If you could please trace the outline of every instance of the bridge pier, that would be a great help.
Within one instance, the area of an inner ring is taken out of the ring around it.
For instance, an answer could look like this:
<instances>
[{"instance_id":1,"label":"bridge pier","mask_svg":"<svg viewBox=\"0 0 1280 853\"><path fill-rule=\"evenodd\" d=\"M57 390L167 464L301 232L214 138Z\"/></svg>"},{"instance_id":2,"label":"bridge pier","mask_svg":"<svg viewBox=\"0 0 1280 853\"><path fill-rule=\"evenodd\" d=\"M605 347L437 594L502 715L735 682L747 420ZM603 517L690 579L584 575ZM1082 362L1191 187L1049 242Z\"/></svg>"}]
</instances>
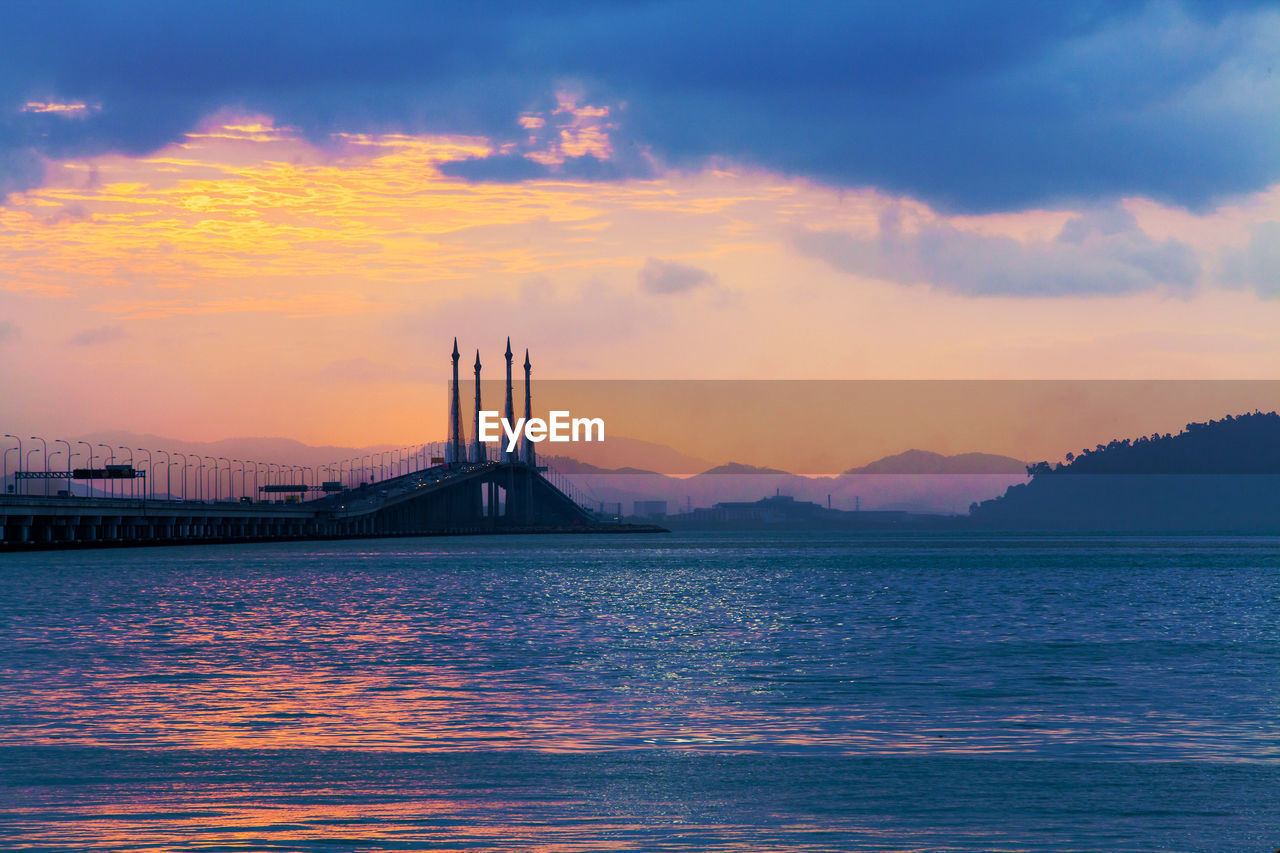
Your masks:
<instances>
[{"instance_id":1,"label":"bridge pier","mask_svg":"<svg viewBox=\"0 0 1280 853\"><path fill-rule=\"evenodd\" d=\"M32 516L8 516L5 523L5 534L6 540L21 543L27 542L34 519Z\"/></svg>"}]
</instances>

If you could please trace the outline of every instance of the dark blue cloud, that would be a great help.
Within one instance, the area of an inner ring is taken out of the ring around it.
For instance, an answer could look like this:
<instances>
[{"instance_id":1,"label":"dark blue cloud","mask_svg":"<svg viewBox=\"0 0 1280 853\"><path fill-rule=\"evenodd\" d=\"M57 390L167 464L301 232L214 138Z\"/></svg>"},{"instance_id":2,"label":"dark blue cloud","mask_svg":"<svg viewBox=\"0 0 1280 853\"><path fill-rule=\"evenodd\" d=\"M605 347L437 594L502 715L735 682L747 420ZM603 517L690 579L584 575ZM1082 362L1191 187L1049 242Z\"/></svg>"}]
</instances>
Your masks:
<instances>
[{"instance_id":1,"label":"dark blue cloud","mask_svg":"<svg viewBox=\"0 0 1280 853\"><path fill-rule=\"evenodd\" d=\"M1189 293L1201 275L1201 266L1192 248L1178 240L1156 240L1143 231L1132 214L1121 208L1094 210L1071 218L1054 240L1029 242L960 230L946 223L922 223L914 232L903 229L898 210L890 207L882 216L875 236L824 230L807 230L796 233L795 243L800 252L822 259L843 272L907 284L928 284L937 289L968 296L1044 297L1049 296L1114 295L1162 288L1172 292Z\"/></svg>"},{"instance_id":2,"label":"dark blue cloud","mask_svg":"<svg viewBox=\"0 0 1280 853\"><path fill-rule=\"evenodd\" d=\"M550 171L546 165L530 160L523 156L511 154L499 154L485 157L476 157L443 163L439 169L443 174L473 182L514 182L549 176Z\"/></svg>"},{"instance_id":3,"label":"dark blue cloud","mask_svg":"<svg viewBox=\"0 0 1280 853\"><path fill-rule=\"evenodd\" d=\"M201 116L227 106L266 112L320 140L331 132L422 131L484 134L501 142L522 140L519 113L552 108L557 88L573 85L585 102L613 105L615 150L649 150L661 162L690 169L720 157L838 185L909 194L946 209L973 211L1103 200L1136 193L1197 208L1280 181L1280 85L1275 74L1280 13L1268 3L1043 2L787 3L728 0L694 2L436 4L327 2L181 4L168 2L7 4L0 8L0 189L36 181L36 156L148 151L177 137ZM101 103L102 111L79 120L19 113L22 103L49 97ZM537 171L510 159L453 168L482 179L536 178ZM635 157L624 163L582 162L562 167L580 177L606 180L635 173Z\"/></svg>"},{"instance_id":4,"label":"dark blue cloud","mask_svg":"<svg viewBox=\"0 0 1280 853\"><path fill-rule=\"evenodd\" d=\"M685 293L704 287L714 287L718 282L718 278L714 274L700 268L671 261L664 261L650 256L638 273L638 278L641 288L650 293L665 295Z\"/></svg>"}]
</instances>

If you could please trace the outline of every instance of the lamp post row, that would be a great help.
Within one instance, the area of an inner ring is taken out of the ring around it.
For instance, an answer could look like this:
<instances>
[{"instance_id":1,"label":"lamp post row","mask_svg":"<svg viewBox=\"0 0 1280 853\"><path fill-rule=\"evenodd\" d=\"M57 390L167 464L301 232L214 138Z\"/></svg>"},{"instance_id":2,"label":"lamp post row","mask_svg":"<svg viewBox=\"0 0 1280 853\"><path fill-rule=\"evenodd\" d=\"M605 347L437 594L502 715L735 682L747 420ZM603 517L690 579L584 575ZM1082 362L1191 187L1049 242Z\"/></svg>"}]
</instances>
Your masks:
<instances>
[{"instance_id":1,"label":"lamp post row","mask_svg":"<svg viewBox=\"0 0 1280 853\"><path fill-rule=\"evenodd\" d=\"M259 494L262 470L266 472L266 485L298 485L316 488L318 472L326 473L325 482L331 482L336 471L338 484L353 486L411 473L431 467L431 457L443 454L436 442L396 448L314 466L294 465L191 454L138 447L137 452L147 454L143 498L152 499L156 497L155 456L163 455L165 471L165 494L169 500L175 497L173 471L174 457L181 460L180 494L183 501L188 499L188 468L195 468L194 498L199 501L221 499L223 464L227 473L226 498L235 501L235 465L239 466L240 494ZM68 494L72 491L73 459L83 457L91 469L99 458L115 466L117 450L123 451L130 469L134 466L134 448L77 440L73 444L85 446L84 453L72 450L73 442L55 438L52 442L66 446L66 478ZM50 461L63 451L49 452L46 438L31 435L28 440L41 442L41 447L24 451L23 440L14 434L2 434L18 444L4 450L1 482L7 482L9 474L9 453L17 450L17 472L38 470L30 458L39 451L41 455L40 471L50 472ZM137 497L136 480L130 479L129 496ZM116 496L116 481L111 478L109 489L111 498ZM248 491L248 470L253 471L253 492ZM212 482L205 475L205 461L210 463ZM104 448L104 454L95 454L93 447ZM354 481L358 469L360 480ZM44 487L48 494L48 479ZM13 491L17 491L16 478Z\"/></svg>"}]
</instances>

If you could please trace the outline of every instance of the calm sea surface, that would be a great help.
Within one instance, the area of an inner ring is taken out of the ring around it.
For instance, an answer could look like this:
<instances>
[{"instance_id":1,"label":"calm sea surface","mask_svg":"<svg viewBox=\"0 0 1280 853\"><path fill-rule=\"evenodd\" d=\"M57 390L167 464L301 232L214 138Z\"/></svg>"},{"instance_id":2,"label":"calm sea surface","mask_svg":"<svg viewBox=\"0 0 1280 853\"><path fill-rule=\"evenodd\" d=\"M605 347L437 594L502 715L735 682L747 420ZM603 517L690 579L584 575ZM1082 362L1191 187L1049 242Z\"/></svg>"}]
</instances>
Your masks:
<instances>
[{"instance_id":1,"label":"calm sea surface","mask_svg":"<svg viewBox=\"0 0 1280 853\"><path fill-rule=\"evenodd\" d=\"M125 550L0 556L0 847L33 850L489 850L1264 851L1280 847L1280 539L794 534L446 538Z\"/></svg>"}]
</instances>

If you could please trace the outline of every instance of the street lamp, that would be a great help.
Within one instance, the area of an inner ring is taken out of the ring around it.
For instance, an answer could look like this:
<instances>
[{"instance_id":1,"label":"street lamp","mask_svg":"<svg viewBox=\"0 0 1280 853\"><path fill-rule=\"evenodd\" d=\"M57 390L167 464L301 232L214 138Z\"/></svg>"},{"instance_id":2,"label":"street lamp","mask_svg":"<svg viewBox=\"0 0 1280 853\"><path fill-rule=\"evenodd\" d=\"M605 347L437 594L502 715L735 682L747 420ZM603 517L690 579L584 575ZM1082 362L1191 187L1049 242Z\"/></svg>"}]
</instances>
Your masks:
<instances>
[{"instance_id":1,"label":"street lamp","mask_svg":"<svg viewBox=\"0 0 1280 853\"><path fill-rule=\"evenodd\" d=\"M52 453L47 455L45 462L46 464L46 473L48 473L49 460L63 452L59 450L56 450ZM46 498L49 496L49 484L50 480L46 476L45 483Z\"/></svg>"},{"instance_id":2,"label":"street lamp","mask_svg":"<svg viewBox=\"0 0 1280 853\"><path fill-rule=\"evenodd\" d=\"M32 435L31 440L39 440L42 444L42 458L43 462L41 470L47 473L48 471L48 458L47 443L44 438ZM48 492L48 482L46 478L45 485L46 497ZM30 465L27 466L30 470Z\"/></svg>"},{"instance_id":3,"label":"street lamp","mask_svg":"<svg viewBox=\"0 0 1280 853\"><path fill-rule=\"evenodd\" d=\"M204 486L203 479L203 458L197 454L192 454L197 460L197 472L196 495L196 500L203 502Z\"/></svg>"},{"instance_id":4,"label":"street lamp","mask_svg":"<svg viewBox=\"0 0 1280 853\"><path fill-rule=\"evenodd\" d=\"M232 495L232 470L230 460L224 457L217 457L216 462L226 462L228 470L228 502L232 502L234 499ZM217 495L217 486L220 476L220 468L217 468L215 474L215 500Z\"/></svg>"},{"instance_id":5,"label":"street lamp","mask_svg":"<svg viewBox=\"0 0 1280 853\"><path fill-rule=\"evenodd\" d=\"M132 450L123 446L118 446L118 448L129 453L128 463L131 473L135 473L133 471L134 463ZM130 479L130 495L131 497L135 496L135 485L136 481L132 476Z\"/></svg>"},{"instance_id":6,"label":"street lamp","mask_svg":"<svg viewBox=\"0 0 1280 853\"><path fill-rule=\"evenodd\" d=\"M144 482L144 499L149 499L154 497L154 486L152 481L154 480L154 465L151 451L145 448L138 447L137 451L147 453L147 473Z\"/></svg>"},{"instance_id":7,"label":"street lamp","mask_svg":"<svg viewBox=\"0 0 1280 853\"><path fill-rule=\"evenodd\" d=\"M181 480L182 492L182 500L186 502L187 496L187 473L188 459L185 454L176 451L171 453L174 456L181 457L182 461L182 476Z\"/></svg>"},{"instance_id":8,"label":"street lamp","mask_svg":"<svg viewBox=\"0 0 1280 853\"><path fill-rule=\"evenodd\" d=\"M216 503L217 497L217 480L216 476L217 468L217 460L213 457L200 456L202 461L206 459L210 462L215 474L215 481L212 490L205 490L205 494L211 497ZM203 465L201 465L202 490L205 487L203 471Z\"/></svg>"},{"instance_id":9,"label":"street lamp","mask_svg":"<svg viewBox=\"0 0 1280 853\"><path fill-rule=\"evenodd\" d=\"M14 435L4 433L4 437L14 439L18 444L17 450L18 452L18 473L20 473L24 462L24 458L21 439ZM15 494L21 494L21 490L18 487L18 478L15 473L14 490ZM7 452L5 466L7 475Z\"/></svg>"},{"instance_id":10,"label":"street lamp","mask_svg":"<svg viewBox=\"0 0 1280 853\"><path fill-rule=\"evenodd\" d=\"M92 448L89 442L82 440L78 440L76 444L82 444L86 447L88 460L88 468L92 471L94 464L94 456ZM92 497L93 480L89 479L86 489L86 497Z\"/></svg>"},{"instance_id":11,"label":"street lamp","mask_svg":"<svg viewBox=\"0 0 1280 853\"><path fill-rule=\"evenodd\" d=\"M173 497L171 485L171 458L168 451L158 450L155 452L159 454L163 453L165 457L164 462L166 469L166 500L171 501ZM152 492L154 497L154 486Z\"/></svg>"},{"instance_id":12,"label":"street lamp","mask_svg":"<svg viewBox=\"0 0 1280 853\"><path fill-rule=\"evenodd\" d=\"M71 460L73 455L71 451L71 444L68 440L54 439L54 443L62 443L66 445L67 449L67 490L68 496L72 496L72 464Z\"/></svg>"},{"instance_id":13,"label":"street lamp","mask_svg":"<svg viewBox=\"0 0 1280 853\"><path fill-rule=\"evenodd\" d=\"M113 466L115 463L113 450L110 446L100 443L96 445L96 446L108 449L110 461L109 464ZM114 479L109 479L110 487L110 495L113 499L115 496L115 486Z\"/></svg>"},{"instance_id":14,"label":"street lamp","mask_svg":"<svg viewBox=\"0 0 1280 853\"><path fill-rule=\"evenodd\" d=\"M203 457L201 458L210 462L210 467L214 474L214 482L211 484L206 481L203 484L205 491L204 493L206 502L210 501L215 502L218 500L217 491L217 471L218 465L215 457Z\"/></svg>"},{"instance_id":15,"label":"street lamp","mask_svg":"<svg viewBox=\"0 0 1280 853\"><path fill-rule=\"evenodd\" d=\"M11 448L6 448L3 457L3 468L5 481L8 477L8 472L7 461L9 453L13 452L16 448L9 447ZM15 478L14 490L16 494L16 476ZM21 465L21 461L19 461L19 466Z\"/></svg>"}]
</instances>

